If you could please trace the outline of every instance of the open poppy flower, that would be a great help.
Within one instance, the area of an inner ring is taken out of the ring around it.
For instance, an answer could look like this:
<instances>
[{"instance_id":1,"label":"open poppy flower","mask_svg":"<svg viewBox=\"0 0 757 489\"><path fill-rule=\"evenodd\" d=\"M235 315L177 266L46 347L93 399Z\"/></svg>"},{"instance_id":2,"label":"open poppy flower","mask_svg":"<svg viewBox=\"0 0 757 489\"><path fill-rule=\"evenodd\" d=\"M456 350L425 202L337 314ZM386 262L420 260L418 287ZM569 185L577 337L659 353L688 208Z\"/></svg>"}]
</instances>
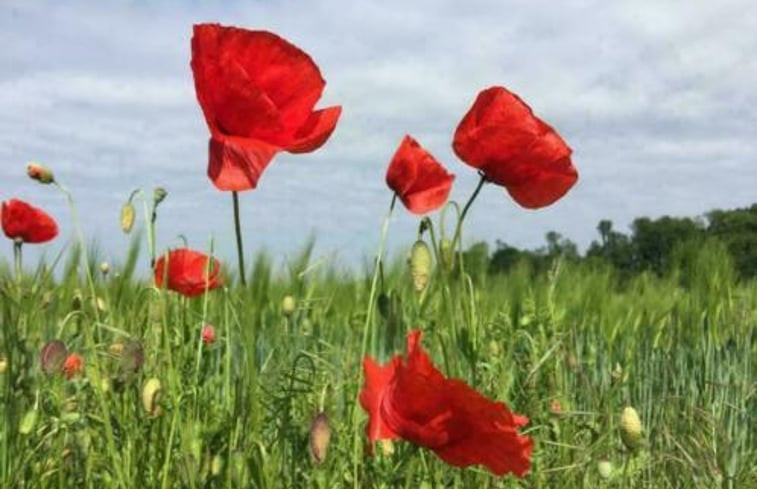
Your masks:
<instances>
[{"instance_id":1,"label":"open poppy flower","mask_svg":"<svg viewBox=\"0 0 757 489\"><path fill-rule=\"evenodd\" d=\"M55 238L58 234L58 227L53 218L43 211L23 201L15 199L2 203L2 214L1 218L3 231L9 239L19 240L25 243L41 243L49 241Z\"/></svg>"},{"instance_id":2,"label":"open poppy flower","mask_svg":"<svg viewBox=\"0 0 757 489\"><path fill-rule=\"evenodd\" d=\"M503 87L494 86L480 92L473 105L457 127L453 142L454 152L467 164L480 170L487 180L505 187L516 202L525 208L537 208L550 205L562 197L577 182L578 174L570 159L572 151L554 129L534 115L530 107L517 96Z\"/></svg>"},{"instance_id":3,"label":"open poppy flower","mask_svg":"<svg viewBox=\"0 0 757 489\"><path fill-rule=\"evenodd\" d=\"M460 380L447 378L435 368L428 355L419 345L422 332L414 331L408 335L406 360L398 354L382 367L369 357L364 358L365 384L359 398L362 407L368 412L369 420L366 431L370 441L401 438L433 451L444 461L455 466L483 465L495 475L503 475L509 471L522 478L529 470L533 443L530 438L519 434L517 429L528 423L528 419L512 413L504 403L489 400Z\"/></svg>"},{"instance_id":4,"label":"open poppy flower","mask_svg":"<svg viewBox=\"0 0 757 489\"><path fill-rule=\"evenodd\" d=\"M184 248L169 251L167 255L161 256L156 262L154 274L155 285L159 288L163 287L164 275L166 279L166 288L188 297L198 296L205 292L219 287L222 283L220 275L220 263L213 258L208 270L208 263L209 257L203 253Z\"/></svg>"},{"instance_id":5,"label":"open poppy flower","mask_svg":"<svg viewBox=\"0 0 757 489\"><path fill-rule=\"evenodd\" d=\"M442 165L411 136L405 135L388 168L386 176L386 183L399 197L409 211L416 214L424 214L437 209L446 203L455 176L446 171Z\"/></svg>"},{"instance_id":6,"label":"open poppy flower","mask_svg":"<svg viewBox=\"0 0 757 489\"><path fill-rule=\"evenodd\" d=\"M62 369L65 378L70 379L77 375L82 373L84 369L84 359L80 354L76 353L70 353L66 358L63 364Z\"/></svg>"},{"instance_id":7,"label":"open poppy flower","mask_svg":"<svg viewBox=\"0 0 757 489\"><path fill-rule=\"evenodd\" d=\"M254 31L214 24L200 24L193 27L191 68L193 72L197 97L210 131L208 175L219 190L238 191L255 188L263 171L277 152L283 150L293 153L304 153L314 151L325 143L334 129L341 112L341 105L314 111L315 105L320 98L325 84L318 67L306 53L275 34L265 31Z\"/></svg>"}]
</instances>

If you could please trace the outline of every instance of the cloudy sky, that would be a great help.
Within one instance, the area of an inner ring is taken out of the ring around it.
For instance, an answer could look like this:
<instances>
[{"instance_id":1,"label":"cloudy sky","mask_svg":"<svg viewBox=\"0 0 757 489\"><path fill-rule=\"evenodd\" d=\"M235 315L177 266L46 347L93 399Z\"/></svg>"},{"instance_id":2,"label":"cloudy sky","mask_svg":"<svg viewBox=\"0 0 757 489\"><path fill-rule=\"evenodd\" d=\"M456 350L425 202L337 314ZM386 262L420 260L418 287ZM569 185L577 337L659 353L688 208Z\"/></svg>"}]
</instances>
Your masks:
<instances>
[{"instance_id":1,"label":"cloudy sky","mask_svg":"<svg viewBox=\"0 0 757 489\"><path fill-rule=\"evenodd\" d=\"M636 215L698 215L710 209L746 206L757 200L757 8L752 1L505 1L379 0L172 2L108 2L1 0L0 9L0 200L18 196L44 208L61 221L63 238L43 249L51 256L70 238L69 215L62 196L25 178L25 163L34 159L53 167L58 179L74 191L87 235L98 239L109 258L117 261L128 243L118 227L118 210L132 189L164 186L170 191L159 216L159 249L178 244L177 235L186 234L192 247L205 248L212 235L221 256L235 258L230 194L217 192L206 177L207 130L195 97L189 64L192 23L211 21L276 32L312 55L328 83L320 106L342 104L343 115L330 141L319 152L303 155L278 154L255 190L240 195L247 248L266 248L280 259L300 248L310 233L317 234L318 254L353 264L376 252L381 223L391 196L384 182L386 166L403 135L410 132L457 176L451 198L464 202L475 187L477 175L454 156L450 145L454 129L480 89L501 84L520 94L571 145L581 180L565 198L550 208L534 211L521 210L500 187L486 186L466 222L466 241L500 239L519 246L539 247L547 230L556 230L585 246L595 237L597 220L610 217L623 230ZM400 208L390 226L390 247L396 251L412 242L417 221ZM10 243L0 248L0 256L9 257Z\"/></svg>"}]
</instances>

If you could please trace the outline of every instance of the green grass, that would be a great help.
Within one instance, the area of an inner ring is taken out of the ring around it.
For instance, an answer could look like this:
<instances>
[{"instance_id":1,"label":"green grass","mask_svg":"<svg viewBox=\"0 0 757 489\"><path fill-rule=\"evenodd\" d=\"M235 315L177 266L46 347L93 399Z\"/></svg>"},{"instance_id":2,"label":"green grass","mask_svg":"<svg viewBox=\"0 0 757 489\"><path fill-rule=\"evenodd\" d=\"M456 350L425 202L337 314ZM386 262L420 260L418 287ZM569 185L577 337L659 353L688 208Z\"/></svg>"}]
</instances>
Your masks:
<instances>
[{"instance_id":1,"label":"green grass","mask_svg":"<svg viewBox=\"0 0 757 489\"><path fill-rule=\"evenodd\" d=\"M128 255L104 277L97 270L98 257L92 250L87 258L95 276L92 284L85 277L81 252L72 248L58 263L42 264L17 281L8 263L0 263L0 354L9 365L0 378L0 486L38 488L102 487L407 488L584 488L736 488L757 487L757 383L757 283L737 282L726 253L716 244L704 244L668 276L617 277L610 268L557 263L548 274L537 274L523 265L496 277L471 268L466 275L435 273L424 295L414 292L410 274L402 260L386 267L379 283L380 303L366 319L373 271L350 274L311 258L312 243L279 271L263 253L255 257L247 288L238 287L227 269L228 286L193 300L153 288L150 281L135 274L138 238ZM496 478L479 468L459 469L439 461L432 452L397 441L392 454L365 455L365 414L355 406L361 379L361 350L366 323L369 352L383 360L404 349L404 335L415 327L425 330L424 345L445 374L462 378L491 398L499 399L532 419L525 431L536 440L532 468L526 479ZM46 341L58 338L86 357L86 375L73 380L42 374L38 353ZM333 431L326 459L318 466L309 455L307 430L318 412L326 411ZM618 434L619 412L629 404L640 413L644 430L644 446L633 454L625 449ZM127 375L108 346L134 340L144 346L145 364L139 373ZM149 416L142 404L142 386L153 376L161 381L160 416ZM211 347L202 346L199 334L204 323L214 324L218 337ZM297 299L293 315L284 315L280 305L287 294ZM609 459L614 469L609 479L601 479L596 464ZM560 402L560 414L551 412L552 401Z\"/></svg>"}]
</instances>

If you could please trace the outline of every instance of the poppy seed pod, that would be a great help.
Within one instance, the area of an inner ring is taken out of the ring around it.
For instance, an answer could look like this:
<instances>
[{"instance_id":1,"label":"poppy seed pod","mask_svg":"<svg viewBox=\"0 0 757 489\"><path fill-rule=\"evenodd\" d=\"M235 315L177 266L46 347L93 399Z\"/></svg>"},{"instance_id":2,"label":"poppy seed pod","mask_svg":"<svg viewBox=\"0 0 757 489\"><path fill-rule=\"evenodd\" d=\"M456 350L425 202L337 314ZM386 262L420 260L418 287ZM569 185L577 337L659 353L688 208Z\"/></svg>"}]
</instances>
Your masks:
<instances>
[{"instance_id":1,"label":"poppy seed pod","mask_svg":"<svg viewBox=\"0 0 757 489\"><path fill-rule=\"evenodd\" d=\"M414 243L411 252L410 261L410 265L413 282L416 291L421 292L425 289L428 283L431 271L432 263L432 257L431 252L427 244L423 240L419 240Z\"/></svg>"},{"instance_id":2,"label":"poppy seed pod","mask_svg":"<svg viewBox=\"0 0 757 489\"><path fill-rule=\"evenodd\" d=\"M50 184L54 182L54 176L51 170L48 168L35 162L30 162L27 166L27 173L30 178L39 182L43 184Z\"/></svg>"},{"instance_id":3,"label":"poppy seed pod","mask_svg":"<svg viewBox=\"0 0 757 489\"><path fill-rule=\"evenodd\" d=\"M309 434L310 436L310 450L314 460L318 464L322 463L325 459L330 441L331 433L331 427L327 415L321 411L314 419L311 425Z\"/></svg>"},{"instance_id":4,"label":"poppy seed pod","mask_svg":"<svg viewBox=\"0 0 757 489\"><path fill-rule=\"evenodd\" d=\"M129 201L122 206L120 218L121 228L124 233L127 234L131 231L135 222L136 212L134 205Z\"/></svg>"},{"instance_id":5,"label":"poppy seed pod","mask_svg":"<svg viewBox=\"0 0 757 489\"><path fill-rule=\"evenodd\" d=\"M144 384L142 392L142 403L145 410L149 416L158 416L161 414L162 410L159 404L162 388L160 380L156 378L150 378Z\"/></svg>"},{"instance_id":6,"label":"poppy seed pod","mask_svg":"<svg viewBox=\"0 0 757 489\"><path fill-rule=\"evenodd\" d=\"M290 316L294 313L296 306L295 300L292 296L288 295L283 298L282 303L282 313L286 316Z\"/></svg>"},{"instance_id":7,"label":"poppy seed pod","mask_svg":"<svg viewBox=\"0 0 757 489\"><path fill-rule=\"evenodd\" d=\"M642 426L641 421L637 412L633 407L628 406L623 409L620 417L619 428L621 439L628 449L633 451L640 446L642 438Z\"/></svg>"}]
</instances>

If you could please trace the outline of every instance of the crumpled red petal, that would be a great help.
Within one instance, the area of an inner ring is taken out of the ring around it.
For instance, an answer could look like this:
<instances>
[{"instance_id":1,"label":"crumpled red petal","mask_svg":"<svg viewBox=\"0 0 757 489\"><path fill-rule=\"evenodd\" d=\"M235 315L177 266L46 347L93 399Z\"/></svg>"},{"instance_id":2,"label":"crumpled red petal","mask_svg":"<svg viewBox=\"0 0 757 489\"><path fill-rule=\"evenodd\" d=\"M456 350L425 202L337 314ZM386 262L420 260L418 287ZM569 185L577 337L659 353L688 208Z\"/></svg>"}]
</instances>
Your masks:
<instances>
[{"instance_id":1,"label":"crumpled red petal","mask_svg":"<svg viewBox=\"0 0 757 489\"><path fill-rule=\"evenodd\" d=\"M285 148L289 153L304 153L311 152L321 147L328 139L334 130L342 111L341 106L334 106L323 109L314 111L299 130L295 133L293 141L287 144Z\"/></svg>"},{"instance_id":2,"label":"crumpled red petal","mask_svg":"<svg viewBox=\"0 0 757 489\"><path fill-rule=\"evenodd\" d=\"M42 210L18 199L13 199L2 203L0 220L1 220L3 231L8 238L13 239L19 239L25 243L41 243L49 241L55 238L58 234L58 226L54 219Z\"/></svg>"},{"instance_id":3,"label":"crumpled red petal","mask_svg":"<svg viewBox=\"0 0 757 489\"><path fill-rule=\"evenodd\" d=\"M380 366L370 357L365 358L363 364L365 375L365 385L359 396L359 401L364 410L368 413L369 421L366 427L366 434L371 442L387 439L395 439L398 437L387 425L383 420L380 413L381 403L388 384L394 375L397 366L401 361L401 356L396 356L384 366Z\"/></svg>"},{"instance_id":4,"label":"crumpled red petal","mask_svg":"<svg viewBox=\"0 0 757 489\"><path fill-rule=\"evenodd\" d=\"M278 150L277 148L258 140L229 137L210 138L209 145L209 155L208 176L219 190L230 191L239 191L256 188L259 178Z\"/></svg>"},{"instance_id":5,"label":"crumpled red petal","mask_svg":"<svg viewBox=\"0 0 757 489\"><path fill-rule=\"evenodd\" d=\"M403 204L410 212L421 215L437 209L447 201L455 176L446 171L442 165L411 136L406 135L394 155L387 170L386 179L387 184L399 197Z\"/></svg>"},{"instance_id":6,"label":"crumpled red petal","mask_svg":"<svg viewBox=\"0 0 757 489\"><path fill-rule=\"evenodd\" d=\"M482 171L488 180L505 187L519 204L528 208L536 208L550 205L563 196L576 182L578 175L570 160L571 150L554 129L534 115L530 107L516 95L501 87L492 87L481 92L471 108L458 125L453 142L453 149L464 162Z\"/></svg>"},{"instance_id":7,"label":"crumpled red petal","mask_svg":"<svg viewBox=\"0 0 757 489\"><path fill-rule=\"evenodd\" d=\"M216 259L212 259L211 268L207 270L209 257L203 253L185 248L170 250L167 255L168 267L166 271L166 255L160 256L155 265L154 276L156 287L162 288L166 279L165 287L188 297L195 297L222 285L222 280L220 276L220 264Z\"/></svg>"}]
</instances>

